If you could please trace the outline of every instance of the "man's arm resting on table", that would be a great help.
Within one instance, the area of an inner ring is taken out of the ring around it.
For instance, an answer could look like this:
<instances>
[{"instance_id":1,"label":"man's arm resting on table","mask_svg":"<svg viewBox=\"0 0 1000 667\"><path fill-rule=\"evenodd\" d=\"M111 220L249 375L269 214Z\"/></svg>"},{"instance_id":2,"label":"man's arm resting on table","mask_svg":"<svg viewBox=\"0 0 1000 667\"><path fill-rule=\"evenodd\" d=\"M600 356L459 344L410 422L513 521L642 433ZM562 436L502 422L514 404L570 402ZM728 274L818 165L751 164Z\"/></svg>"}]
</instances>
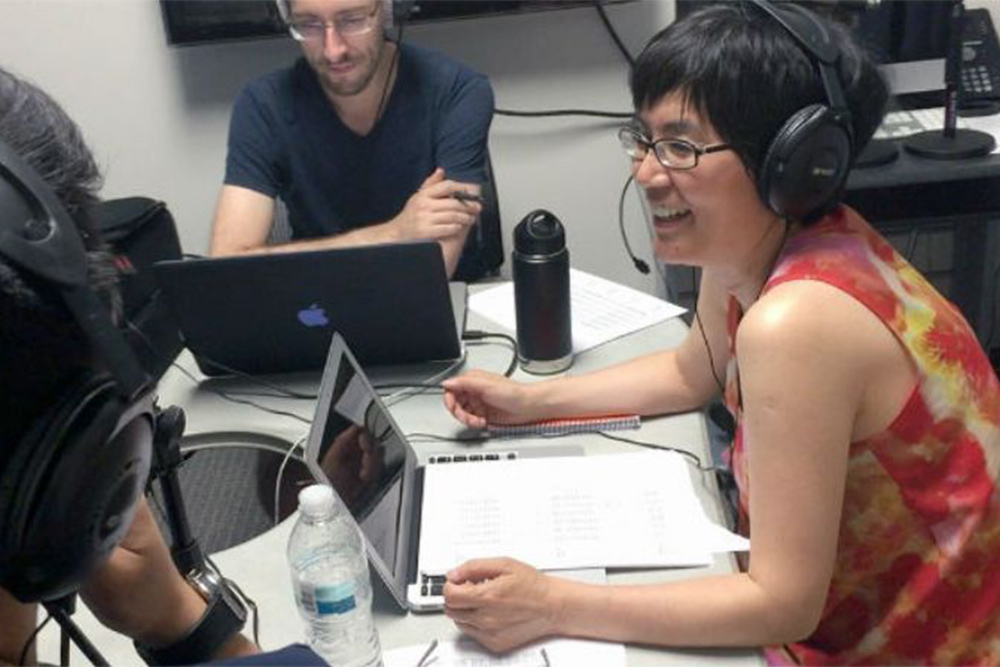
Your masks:
<instances>
[{"instance_id":1,"label":"man's arm resting on table","mask_svg":"<svg viewBox=\"0 0 1000 667\"><path fill-rule=\"evenodd\" d=\"M324 237L273 245L266 243L272 227L275 208L274 199L250 189L231 185L224 185L217 207L210 252L212 256L301 251L366 245L424 239L440 242L447 272L451 277L457 265L470 228L477 220L482 208L478 202L453 199L452 194L458 190L478 194L480 186L446 181L441 170L437 170L409 200L403 210L391 220Z\"/></svg>"}]
</instances>

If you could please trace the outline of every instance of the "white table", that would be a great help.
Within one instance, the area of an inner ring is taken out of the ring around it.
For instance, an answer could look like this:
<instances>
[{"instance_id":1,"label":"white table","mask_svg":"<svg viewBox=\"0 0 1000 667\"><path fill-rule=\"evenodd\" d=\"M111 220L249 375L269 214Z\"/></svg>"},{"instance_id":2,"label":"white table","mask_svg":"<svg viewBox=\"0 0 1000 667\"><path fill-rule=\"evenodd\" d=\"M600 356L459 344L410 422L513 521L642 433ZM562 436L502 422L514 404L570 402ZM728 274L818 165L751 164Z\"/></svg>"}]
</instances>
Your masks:
<instances>
[{"instance_id":1,"label":"white table","mask_svg":"<svg viewBox=\"0 0 1000 667\"><path fill-rule=\"evenodd\" d=\"M304 639L303 627L294 604L285 550L294 515L273 529L213 557L226 576L236 581L256 602L260 610L260 638L263 649L275 649ZM161 405L179 404L187 411L188 434L228 431L263 432L294 443L307 432L307 426L294 420L228 402L173 368L160 384ZM458 638L458 630L443 614L404 614L396 609L385 592L376 588L375 615L383 649ZM674 319L579 354L567 374L579 374L616 363L650 351L678 344L687 330L682 321ZM624 433L640 439L688 449L707 463L710 459L705 421L699 412L644 420L641 430ZM391 411L404 433L429 432L448 437L457 436L463 429L445 410L439 392L414 395L393 405ZM641 647L627 647L628 665L764 664L759 651L750 649L664 650ZM735 563L730 554L717 555L708 568L609 572L609 582L622 584L665 581L734 571ZM140 663L129 641L100 627L82 604L74 618L113 665ZM465 368L483 368L501 372L509 362L511 351L503 344L469 345ZM721 522L722 510L713 476L692 471L697 492L709 517ZM616 442L592 434L558 441L583 446L587 454L636 450L635 446ZM315 405L310 401L268 398L267 404L311 418ZM419 456L469 449L468 443L415 442ZM283 385L314 393L319 382L316 374L284 377L277 380ZM40 640L40 660L57 661L56 632L47 628ZM374 384L400 379L400 373L377 370L371 373ZM553 440L523 439L515 441L517 449L553 445ZM478 445L480 451L511 448L511 439ZM495 325L480 322L470 313L469 328L496 330ZM433 371L407 372L409 381L425 381ZM193 360L185 352L180 364L197 374ZM520 371L515 377L532 380ZM84 662L78 653L73 660Z\"/></svg>"}]
</instances>

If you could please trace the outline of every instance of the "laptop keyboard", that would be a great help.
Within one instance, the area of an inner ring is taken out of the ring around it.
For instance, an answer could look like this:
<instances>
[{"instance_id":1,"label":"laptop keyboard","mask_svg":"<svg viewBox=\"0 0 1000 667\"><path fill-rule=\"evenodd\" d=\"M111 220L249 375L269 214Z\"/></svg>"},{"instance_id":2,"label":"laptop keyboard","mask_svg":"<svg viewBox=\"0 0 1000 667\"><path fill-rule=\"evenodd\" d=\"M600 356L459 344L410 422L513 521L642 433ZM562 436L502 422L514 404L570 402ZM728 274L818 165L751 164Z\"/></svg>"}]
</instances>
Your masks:
<instances>
[{"instance_id":1,"label":"laptop keyboard","mask_svg":"<svg viewBox=\"0 0 1000 667\"><path fill-rule=\"evenodd\" d=\"M422 609L440 608L444 605L443 590L446 579L445 574L435 574L420 572L416 584L410 584L409 591L411 601L415 593L419 593L418 603ZM427 464L456 464L499 461L504 460L513 460L519 458L516 451L496 451L471 454L438 454L429 456Z\"/></svg>"},{"instance_id":2,"label":"laptop keyboard","mask_svg":"<svg viewBox=\"0 0 1000 667\"><path fill-rule=\"evenodd\" d=\"M944 108L928 108L926 109L900 110L887 113L881 125L874 135L874 138L891 139L904 137L928 130L942 130L944 123ZM969 126L963 118L957 118L956 128L966 128Z\"/></svg>"},{"instance_id":3,"label":"laptop keyboard","mask_svg":"<svg viewBox=\"0 0 1000 667\"><path fill-rule=\"evenodd\" d=\"M428 596L440 597L443 593L443 587L446 581L446 575L433 575L421 573L420 590L421 596L427 597Z\"/></svg>"},{"instance_id":4,"label":"laptop keyboard","mask_svg":"<svg viewBox=\"0 0 1000 667\"><path fill-rule=\"evenodd\" d=\"M459 463L509 460L513 460L517 458L517 453L513 451L501 451L499 452L491 452L472 454L447 454L431 455L428 459L428 464Z\"/></svg>"}]
</instances>

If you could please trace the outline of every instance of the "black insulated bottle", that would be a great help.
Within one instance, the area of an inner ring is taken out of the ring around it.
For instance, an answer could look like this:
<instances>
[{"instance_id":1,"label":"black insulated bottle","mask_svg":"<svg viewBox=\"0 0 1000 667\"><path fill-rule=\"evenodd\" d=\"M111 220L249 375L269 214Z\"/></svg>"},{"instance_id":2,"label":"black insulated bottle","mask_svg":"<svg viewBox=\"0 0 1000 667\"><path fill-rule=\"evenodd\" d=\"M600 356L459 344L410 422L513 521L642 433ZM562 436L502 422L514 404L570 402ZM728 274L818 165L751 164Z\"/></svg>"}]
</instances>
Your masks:
<instances>
[{"instance_id":1,"label":"black insulated bottle","mask_svg":"<svg viewBox=\"0 0 1000 667\"><path fill-rule=\"evenodd\" d=\"M565 370L572 364L572 348L569 257L563 226L553 214L544 210L535 210L527 215L515 228L512 258L518 353L520 365L527 372L537 374L550 374Z\"/></svg>"}]
</instances>

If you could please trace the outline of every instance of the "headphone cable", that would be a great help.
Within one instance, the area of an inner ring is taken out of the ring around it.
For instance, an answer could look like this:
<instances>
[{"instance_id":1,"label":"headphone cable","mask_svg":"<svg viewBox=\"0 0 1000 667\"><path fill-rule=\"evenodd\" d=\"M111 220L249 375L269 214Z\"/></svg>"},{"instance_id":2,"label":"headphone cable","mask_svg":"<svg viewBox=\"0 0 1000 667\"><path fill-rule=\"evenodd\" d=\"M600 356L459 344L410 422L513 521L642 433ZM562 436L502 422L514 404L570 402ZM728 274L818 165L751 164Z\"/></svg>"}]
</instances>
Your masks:
<instances>
[{"instance_id":1,"label":"headphone cable","mask_svg":"<svg viewBox=\"0 0 1000 667\"><path fill-rule=\"evenodd\" d=\"M52 619L51 614L47 612L45 619L35 628L25 642L18 658L17 665L25 665L28 654L37 637L42 630Z\"/></svg>"}]
</instances>

